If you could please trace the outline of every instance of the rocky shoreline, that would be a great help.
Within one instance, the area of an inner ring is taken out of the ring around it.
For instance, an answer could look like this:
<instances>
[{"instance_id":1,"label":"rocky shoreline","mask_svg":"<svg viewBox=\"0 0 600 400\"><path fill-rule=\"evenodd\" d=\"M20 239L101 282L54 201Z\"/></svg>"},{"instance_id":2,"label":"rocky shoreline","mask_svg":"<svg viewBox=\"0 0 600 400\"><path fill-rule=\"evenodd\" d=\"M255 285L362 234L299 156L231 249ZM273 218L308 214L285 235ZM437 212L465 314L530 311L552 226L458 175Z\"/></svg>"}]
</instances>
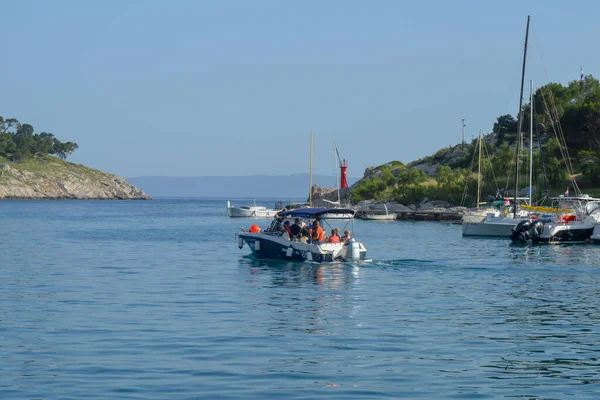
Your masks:
<instances>
[{"instance_id":1,"label":"rocky shoreline","mask_svg":"<svg viewBox=\"0 0 600 400\"><path fill-rule=\"evenodd\" d=\"M124 179L115 175L72 163L62 161L54 157L40 157L22 162L10 162L0 159L0 199L11 200L138 200L152 200L144 191L130 184Z\"/></svg>"}]
</instances>

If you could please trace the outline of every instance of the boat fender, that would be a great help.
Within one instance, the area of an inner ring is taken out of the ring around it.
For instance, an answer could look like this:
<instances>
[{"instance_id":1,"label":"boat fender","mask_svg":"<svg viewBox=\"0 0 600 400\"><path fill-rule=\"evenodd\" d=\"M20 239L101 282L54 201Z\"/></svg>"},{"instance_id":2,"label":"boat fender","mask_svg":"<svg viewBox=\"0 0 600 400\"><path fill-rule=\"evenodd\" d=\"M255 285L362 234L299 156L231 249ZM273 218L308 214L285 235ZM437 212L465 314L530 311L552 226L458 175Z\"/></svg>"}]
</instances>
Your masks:
<instances>
[{"instance_id":1,"label":"boat fender","mask_svg":"<svg viewBox=\"0 0 600 400\"><path fill-rule=\"evenodd\" d=\"M255 233L261 232L260 231L260 227L258 225L254 224L250 226L250 232Z\"/></svg>"},{"instance_id":2,"label":"boat fender","mask_svg":"<svg viewBox=\"0 0 600 400\"><path fill-rule=\"evenodd\" d=\"M313 260L312 254L311 252L307 252L306 255L306 261L310 261L309 262Z\"/></svg>"},{"instance_id":3,"label":"boat fender","mask_svg":"<svg viewBox=\"0 0 600 400\"><path fill-rule=\"evenodd\" d=\"M243 246L243 241L242 237L238 236L238 247L240 250Z\"/></svg>"},{"instance_id":4,"label":"boat fender","mask_svg":"<svg viewBox=\"0 0 600 400\"><path fill-rule=\"evenodd\" d=\"M360 244L353 239L351 239L350 246L350 256L349 258L357 260L360 259Z\"/></svg>"},{"instance_id":5,"label":"boat fender","mask_svg":"<svg viewBox=\"0 0 600 400\"><path fill-rule=\"evenodd\" d=\"M286 256L288 257L292 257L293 251L293 250L292 246L289 246L286 251Z\"/></svg>"},{"instance_id":6,"label":"boat fender","mask_svg":"<svg viewBox=\"0 0 600 400\"><path fill-rule=\"evenodd\" d=\"M254 247L255 251L260 251L260 241L258 240L257 239L254 243Z\"/></svg>"}]
</instances>

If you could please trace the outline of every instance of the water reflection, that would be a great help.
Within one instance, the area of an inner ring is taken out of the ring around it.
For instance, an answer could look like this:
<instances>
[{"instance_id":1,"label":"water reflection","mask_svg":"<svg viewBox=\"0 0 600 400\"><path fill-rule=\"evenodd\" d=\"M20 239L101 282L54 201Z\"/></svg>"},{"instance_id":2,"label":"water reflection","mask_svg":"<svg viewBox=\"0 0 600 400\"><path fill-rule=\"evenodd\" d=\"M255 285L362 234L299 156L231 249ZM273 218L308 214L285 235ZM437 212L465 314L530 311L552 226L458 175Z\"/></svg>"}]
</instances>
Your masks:
<instances>
[{"instance_id":1,"label":"water reflection","mask_svg":"<svg viewBox=\"0 0 600 400\"><path fill-rule=\"evenodd\" d=\"M359 264L347 263L323 263L323 264L304 262L292 262L275 260L257 259L251 256L240 258L239 263L240 267L247 269L249 274L254 278L250 280L253 284L257 284L258 277L262 278L268 276L272 285L292 288L310 285L315 285L332 290L348 290L360 282L361 270Z\"/></svg>"},{"instance_id":2,"label":"water reflection","mask_svg":"<svg viewBox=\"0 0 600 400\"><path fill-rule=\"evenodd\" d=\"M292 336L299 334L315 334L334 335L344 326L354 326L361 323L356 317L360 308L355 301L362 296L353 293L360 288L361 272L360 266L347 263L328 263L324 264L265 260L248 257L239 261L240 266L248 271L248 284L259 290L253 291L252 299L255 308L264 310L269 316L262 321L269 335Z\"/></svg>"},{"instance_id":3,"label":"water reflection","mask_svg":"<svg viewBox=\"0 0 600 400\"><path fill-rule=\"evenodd\" d=\"M538 264L554 264L560 266L583 265L597 266L600 255L600 246L591 244L558 244L558 245L509 243L508 245L509 249L508 254L515 262L524 262Z\"/></svg>"}]
</instances>

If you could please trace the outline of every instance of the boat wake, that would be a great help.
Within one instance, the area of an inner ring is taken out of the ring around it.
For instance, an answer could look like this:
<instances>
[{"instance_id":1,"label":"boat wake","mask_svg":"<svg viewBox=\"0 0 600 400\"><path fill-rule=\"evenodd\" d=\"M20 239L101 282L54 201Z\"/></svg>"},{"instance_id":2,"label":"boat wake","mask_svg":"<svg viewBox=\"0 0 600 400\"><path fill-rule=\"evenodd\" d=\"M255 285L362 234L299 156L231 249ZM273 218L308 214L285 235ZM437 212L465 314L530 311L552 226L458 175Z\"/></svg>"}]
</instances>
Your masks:
<instances>
[{"instance_id":1,"label":"boat wake","mask_svg":"<svg viewBox=\"0 0 600 400\"><path fill-rule=\"evenodd\" d=\"M394 260L372 260L372 266L389 267L401 267L430 266L437 265L433 260L411 259L398 259Z\"/></svg>"}]
</instances>

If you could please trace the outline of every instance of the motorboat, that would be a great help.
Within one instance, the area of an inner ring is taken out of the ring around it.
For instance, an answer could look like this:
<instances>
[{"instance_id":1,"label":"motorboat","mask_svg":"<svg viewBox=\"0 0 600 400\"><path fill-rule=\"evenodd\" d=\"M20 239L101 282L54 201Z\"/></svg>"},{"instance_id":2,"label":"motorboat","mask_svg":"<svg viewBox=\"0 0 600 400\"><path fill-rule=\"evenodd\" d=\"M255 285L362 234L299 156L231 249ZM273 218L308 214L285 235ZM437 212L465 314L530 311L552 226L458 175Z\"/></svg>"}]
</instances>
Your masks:
<instances>
[{"instance_id":1,"label":"motorboat","mask_svg":"<svg viewBox=\"0 0 600 400\"><path fill-rule=\"evenodd\" d=\"M264 231L254 224L249 230L242 229L237 235L238 245L240 249L246 244L250 249L253 256L259 258L295 261L307 261L322 262L366 260L367 251L364 245L353 238L343 242L333 243L319 243L301 238L290 238L287 232L283 233L278 230L265 229ZM346 214L354 216L354 211L350 209L336 208L304 208L280 212L279 216L286 220L293 220L297 218L303 221L320 220L322 224L328 225L326 216L337 214ZM346 222L345 228L353 219Z\"/></svg>"},{"instance_id":2,"label":"motorboat","mask_svg":"<svg viewBox=\"0 0 600 400\"><path fill-rule=\"evenodd\" d=\"M599 231L598 226L600 223L600 199L584 195L570 197L566 196L560 196L553 199L553 207L556 211L552 221L544 224L542 229L537 228L532 231L533 226L517 226L511 234L511 240L519 242L525 242L530 240L535 243L562 244L569 243L573 244L580 243L587 243L598 239L592 238L594 230ZM521 235L525 232L527 232L526 236Z\"/></svg>"},{"instance_id":3,"label":"motorboat","mask_svg":"<svg viewBox=\"0 0 600 400\"><path fill-rule=\"evenodd\" d=\"M274 209L269 209L264 206L257 206L255 202L253 206L238 206L236 207L231 205L230 201L227 201L227 209L229 217L250 217L269 218L273 218L276 214L282 210L281 206L281 202L276 203Z\"/></svg>"}]
</instances>

